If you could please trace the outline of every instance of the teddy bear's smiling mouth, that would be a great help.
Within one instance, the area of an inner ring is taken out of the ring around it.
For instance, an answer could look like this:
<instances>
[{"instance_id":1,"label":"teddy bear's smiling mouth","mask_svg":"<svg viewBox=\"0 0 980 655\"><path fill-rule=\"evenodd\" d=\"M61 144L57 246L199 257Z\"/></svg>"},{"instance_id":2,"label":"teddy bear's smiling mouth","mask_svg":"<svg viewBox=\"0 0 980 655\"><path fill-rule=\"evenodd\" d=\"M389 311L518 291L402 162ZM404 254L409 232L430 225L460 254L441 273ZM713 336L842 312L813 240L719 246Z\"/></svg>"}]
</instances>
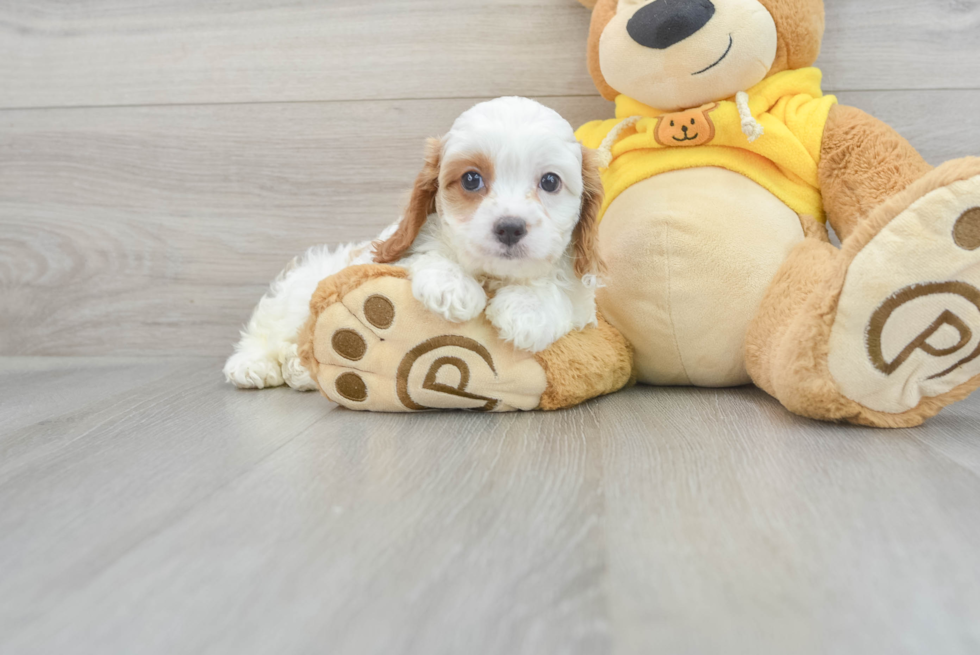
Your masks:
<instances>
[{"instance_id":1,"label":"teddy bear's smiling mouth","mask_svg":"<svg viewBox=\"0 0 980 655\"><path fill-rule=\"evenodd\" d=\"M692 76L696 76L704 73L712 69L720 64L730 53L733 47L733 36L729 33L729 42L728 47L724 53L719 59L709 66L699 71L691 74Z\"/></svg>"},{"instance_id":2,"label":"teddy bear's smiling mouth","mask_svg":"<svg viewBox=\"0 0 980 655\"><path fill-rule=\"evenodd\" d=\"M688 136L685 132L685 136L683 138L679 138L675 136L672 137L674 141L681 142L693 141L699 138L699 133L692 136Z\"/></svg>"}]
</instances>

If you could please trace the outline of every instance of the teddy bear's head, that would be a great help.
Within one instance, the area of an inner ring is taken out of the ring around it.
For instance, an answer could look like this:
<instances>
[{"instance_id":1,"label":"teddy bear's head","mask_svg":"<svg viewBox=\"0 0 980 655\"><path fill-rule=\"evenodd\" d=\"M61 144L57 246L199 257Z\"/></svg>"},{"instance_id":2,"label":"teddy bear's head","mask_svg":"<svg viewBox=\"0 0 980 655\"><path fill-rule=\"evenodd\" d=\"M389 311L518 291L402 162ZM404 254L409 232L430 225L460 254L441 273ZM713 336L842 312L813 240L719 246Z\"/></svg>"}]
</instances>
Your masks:
<instances>
[{"instance_id":1,"label":"teddy bear's head","mask_svg":"<svg viewBox=\"0 0 980 655\"><path fill-rule=\"evenodd\" d=\"M778 72L810 66L817 60L824 29L824 0L579 0L588 7L594 6L588 48L589 69L600 92L608 99L624 94L657 109L672 111L688 109L734 96Z\"/></svg>"}]
</instances>

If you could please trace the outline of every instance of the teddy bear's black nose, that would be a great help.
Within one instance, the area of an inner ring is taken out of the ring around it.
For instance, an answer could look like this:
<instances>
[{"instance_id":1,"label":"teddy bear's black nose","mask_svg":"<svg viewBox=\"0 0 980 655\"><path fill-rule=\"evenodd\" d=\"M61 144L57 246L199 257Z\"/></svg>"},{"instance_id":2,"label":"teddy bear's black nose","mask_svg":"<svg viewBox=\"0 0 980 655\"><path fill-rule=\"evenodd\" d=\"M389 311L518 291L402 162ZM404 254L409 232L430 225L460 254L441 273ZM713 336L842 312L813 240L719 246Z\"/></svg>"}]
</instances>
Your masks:
<instances>
[{"instance_id":1,"label":"teddy bear's black nose","mask_svg":"<svg viewBox=\"0 0 980 655\"><path fill-rule=\"evenodd\" d=\"M707 24L717 10L710 0L654 0L637 11L627 24L627 30L631 38L640 45L655 49L666 49L690 37Z\"/></svg>"}]
</instances>

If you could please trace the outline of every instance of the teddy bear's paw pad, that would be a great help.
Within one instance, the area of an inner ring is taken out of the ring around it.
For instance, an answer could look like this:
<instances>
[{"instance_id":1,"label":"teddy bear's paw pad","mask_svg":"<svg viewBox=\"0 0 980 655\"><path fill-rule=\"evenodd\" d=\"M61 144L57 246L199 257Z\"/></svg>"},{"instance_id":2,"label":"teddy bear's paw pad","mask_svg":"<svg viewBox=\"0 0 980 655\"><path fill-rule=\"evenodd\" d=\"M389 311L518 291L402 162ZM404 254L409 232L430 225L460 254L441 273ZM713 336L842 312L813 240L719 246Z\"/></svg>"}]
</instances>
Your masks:
<instances>
[{"instance_id":1,"label":"teddy bear's paw pad","mask_svg":"<svg viewBox=\"0 0 980 655\"><path fill-rule=\"evenodd\" d=\"M980 175L937 189L919 199L882 229L856 256L847 273L830 342L829 368L845 396L873 410L899 414L917 407L923 399L943 395L980 375Z\"/></svg>"},{"instance_id":2,"label":"teddy bear's paw pad","mask_svg":"<svg viewBox=\"0 0 980 655\"><path fill-rule=\"evenodd\" d=\"M324 310L318 317L313 337L313 354L318 364L317 383L329 399L349 409L388 412L406 412L439 409L462 409L478 411L509 411L536 408L547 384L543 369L532 356L517 351L497 339L490 324L482 317L461 325L450 323L427 311L412 295L410 281L401 278L381 277L367 282Z\"/></svg>"}]
</instances>

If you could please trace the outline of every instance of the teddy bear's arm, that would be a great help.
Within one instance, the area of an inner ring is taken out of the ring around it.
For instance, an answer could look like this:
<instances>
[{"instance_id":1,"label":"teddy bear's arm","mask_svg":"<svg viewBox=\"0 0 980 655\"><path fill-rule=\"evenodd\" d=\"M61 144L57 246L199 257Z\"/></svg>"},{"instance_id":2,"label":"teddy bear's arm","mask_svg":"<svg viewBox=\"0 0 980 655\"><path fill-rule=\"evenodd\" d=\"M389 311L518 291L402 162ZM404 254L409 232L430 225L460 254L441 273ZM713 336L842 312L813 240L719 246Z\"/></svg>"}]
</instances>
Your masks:
<instances>
[{"instance_id":1,"label":"teddy bear's arm","mask_svg":"<svg viewBox=\"0 0 980 655\"><path fill-rule=\"evenodd\" d=\"M828 220L841 239L845 239L870 211L929 172L931 168L909 142L888 125L856 108L838 105L831 109L823 137L819 170L820 182Z\"/></svg>"}]
</instances>

